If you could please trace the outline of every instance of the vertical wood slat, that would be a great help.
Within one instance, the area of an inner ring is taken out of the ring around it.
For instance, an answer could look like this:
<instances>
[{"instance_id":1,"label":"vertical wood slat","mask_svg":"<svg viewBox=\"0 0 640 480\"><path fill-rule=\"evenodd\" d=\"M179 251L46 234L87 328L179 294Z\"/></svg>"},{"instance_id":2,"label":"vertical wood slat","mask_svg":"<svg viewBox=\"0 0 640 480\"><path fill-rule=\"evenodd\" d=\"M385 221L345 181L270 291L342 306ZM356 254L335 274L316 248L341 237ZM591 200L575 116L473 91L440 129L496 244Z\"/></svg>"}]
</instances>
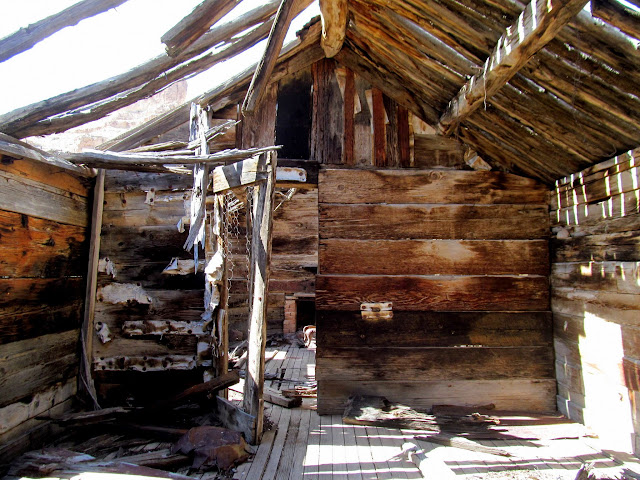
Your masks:
<instances>
[{"instance_id":1,"label":"vertical wood slat","mask_svg":"<svg viewBox=\"0 0 640 480\"><path fill-rule=\"evenodd\" d=\"M410 141L409 118L408 111L405 107L398 105L397 122L397 130L399 149L399 166L402 168L410 167Z\"/></svg>"},{"instance_id":2,"label":"vertical wood slat","mask_svg":"<svg viewBox=\"0 0 640 480\"><path fill-rule=\"evenodd\" d=\"M95 409L99 409L95 387L91 372L94 330L93 325L95 314L98 267L100 248L100 237L101 233L104 202L104 189L105 171L101 169L98 173L94 189L94 195L91 222L91 233L85 304L84 317L81 332L81 353L79 377L79 390L85 392L91 400Z\"/></svg>"},{"instance_id":3,"label":"vertical wood slat","mask_svg":"<svg viewBox=\"0 0 640 480\"><path fill-rule=\"evenodd\" d=\"M374 166L383 167L387 166L386 144L385 121L385 112L383 95L382 91L376 88L372 88L373 119L374 155Z\"/></svg>"},{"instance_id":4,"label":"vertical wood slat","mask_svg":"<svg viewBox=\"0 0 640 480\"><path fill-rule=\"evenodd\" d=\"M255 431L252 438L248 439L249 443L258 443L262 435L264 410L263 392L264 388L264 370L267 321L267 303L272 237L273 213L273 206L275 190L275 175L277 164L275 152L269 152L267 163L267 180L257 187L257 197L254 189L250 279L251 283L251 296L249 326L248 351L243 409L248 413L256 417Z\"/></svg>"},{"instance_id":5,"label":"vertical wood slat","mask_svg":"<svg viewBox=\"0 0 640 480\"><path fill-rule=\"evenodd\" d=\"M355 142L354 129L355 91L355 84L354 73L350 69L346 69L346 76L344 98L344 163L347 165L355 165L354 146Z\"/></svg>"}]
</instances>

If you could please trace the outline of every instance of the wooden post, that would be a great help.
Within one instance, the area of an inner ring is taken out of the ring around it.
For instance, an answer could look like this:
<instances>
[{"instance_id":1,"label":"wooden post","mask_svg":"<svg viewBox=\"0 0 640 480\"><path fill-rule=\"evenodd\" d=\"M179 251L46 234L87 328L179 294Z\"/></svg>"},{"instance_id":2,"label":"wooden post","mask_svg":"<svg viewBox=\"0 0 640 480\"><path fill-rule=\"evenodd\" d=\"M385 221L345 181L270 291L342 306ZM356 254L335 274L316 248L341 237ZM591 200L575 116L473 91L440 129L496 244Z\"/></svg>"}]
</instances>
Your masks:
<instances>
[{"instance_id":1,"label":"wooden post","mask_svg":"<svg viewBox=\"0 0 640 480\"><path fill-rule=\"evenodd\" d=\"M275 178L277 162L275 153L269 152L267 159L267 180L254 188L250 278L251 291L248 348L248 357L245 382L243 407L245 411L256 418L255 434L253 439L246 439L251 443L258 443L262 437L264 401L263 397L264 381L268 284L270 271L274 195L275 189Z\"/></svg>"},{"instance_id":2,"label":"wooden post","mask_svg":"<svg viewBox=\"0 0 640 480\"><path fill-rule=\"evenodd\" d=\"M94 187L94 193L91 222L91 231L89 257L84 315L81 331L81 355L79 379L79 390L85 392L92 401L95 409L100 409L91 371L93 352L94 321L95 311L98 267L104 198L104 190L105 170L99 170Z\"/></svg>"}]
</instances>

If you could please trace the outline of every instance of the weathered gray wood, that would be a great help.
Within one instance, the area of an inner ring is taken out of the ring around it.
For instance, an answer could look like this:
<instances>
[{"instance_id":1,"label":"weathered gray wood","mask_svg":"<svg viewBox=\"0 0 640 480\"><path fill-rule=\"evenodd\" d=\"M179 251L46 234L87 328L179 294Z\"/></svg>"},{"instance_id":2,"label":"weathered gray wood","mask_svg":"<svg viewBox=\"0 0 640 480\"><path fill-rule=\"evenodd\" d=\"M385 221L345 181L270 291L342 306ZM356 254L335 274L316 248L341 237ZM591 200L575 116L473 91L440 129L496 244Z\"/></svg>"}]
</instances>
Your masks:
<instances>
[{"instance_id":1,"label":"weathered gray wood","mask_svg":"<svg viewBox=\"0 0 640 480\"><path fill-rule=\"evenodd\" d=\"M267 155L263 154L240 162L236 162L230 165L216 167L212 173L213 185L213 192L218 193L227 190L243 186L247 186L267 180Z\"/></svg>"},{"instance_id":2,"label":"weathered gray wood","mask_svg":"<svg viewBox=\"0 0 640 480\"><path fill-rule=\"evenodd\" d=\"M492 53L485 63L483 72L471 78L451 101L439 121L438 130L447 135L452 134L456 127L481 105L484 99L491 97L503 86L529 61L532 56L546 45L585 5L586 0L567 0L550 5L542 0L532 0L520 15L517 21L502 35Z\"/></svg>"},{"instance_id":3,"label":"weathered gray wood","mask_svg":"<svg viewBox=\"0 0 640 480\"><path fill-rule=\"evenodd\" d=\"M165 44L167 53L173 57L177 56L205 33L213 25L236 6L240 0L204 0L192 10L192 12L185 17L161 37L161 42Z\"/></svg>"},{"instance_id":4,"label":"weathered gray wood","mask_svg":"<svg viewBox=\"0 0 640 480\"><path fill-rule=\"evenodd\" d=\"M91 230L89 256L87 271L87 280L85 300L84 316L80 336L81 345L80 354L79 390L85 393L93 403L94 410L100 408L93 380L91 368L93 351L94 325L98 268L102 222L104 203L104 190L105 170L99 170L94 189L91 222Z\"/></svg>"},{"instance_id":5,"label":"weathered gray wood","mask_svg":"<svg viewBox=\"0 0 640 480\"><path fill-rule=\"evenodd\" d=\"M29 136L20 132L42 120L110 97L134 88L149 82L163 73L200 54L221 42L228 42L232 37L254 25L266 21L275 11L278 4L271 3L258 7L237 19L212 29L207 33L182 55L176 58L162 55L119 75L104 80L15 110L0 116L0 131L22 137Z\"/></svg>"},{"instance_id":6,"label":"weathered gray wood","mask_svg":"<svg viewBox=\"0 0 640 480\"><path fill-rule=\"evenodd\" d=\"M83 0L57 13L19 30L12 34L0 39L0 63L33 47L34 45L60 30L77 24L81 21L116 7L127 1L125 0Z\"/></svg>"},{"instance_id":7,"label":"weathered gray wood","mask_svg":"<svg viewBox=\"0 0 640 480\"><path fill-rule=\"evenodd\" d=\"M88 223L88 216L87 199L55 187L36 182L9 172L0 170L0 209L33 216L67 224L85 227Z\"/></svg>"},{"instance_id":8,"label":"weathered gray wood","mask_svg":"<svg viewBox=\"0 0 640 480\"><path fill-rule=\"evenodd\" d=\"M327 58L333 57L340 51L345 40L348 17L348 4L347 0L320 0L319 4L322 17L323 30L321 40L321 44Z\"/></svg>"},{"instance_id":9,"label":"weathered gray wood","mask_svg":"<svg viewBox=\"0 0 640 480\"><path fill-rule=\"evenodd\" d=\"M245 440L250 444L255 445L259 443L260 439L255 436L257 418L253 415L246 413L227 400L220 397L216 396L215 401L216 418L221 422L224 427L233 430L239 431L245 436Z\"/></svg>"},{"instance_id":10,"label":"weathered gray wood","mask_svg":"<svg viewBox=\"0 0 640 480\"><path fill-rule=\"evenodd\" d=\"M249 327L247 374L245 382L243 409L256 418L254 440L259 441L262 435L264 402L263 396L264 382L264 373L268 287L270 271L271 248L273 217L273 206L275 190L275 178L277 163L275 153L269 153L267 163L267 181L258 187L258 191L253 200L252 227L251 262L250 276L251 284L251 303Z\"/></svg>"},{"instance_id":11,"label":"weathered gray wood","mask_svg":"<svg viewBox=\"0 0 640 480\"><path fill-rule=\"evenodd\" d=\"M242 160L261 153L277 149L275 146L243 150L232 149L205 155L185 155L171 156L106 152L97 150L87 150L81 153L67 153L63 154L64 158L76 164L83 164L95 166L102 168L125 169L136 166L164 167L164 165L192 165L201 163L218 164L233 160Z\"/></svg>"},{"instance_id":12,"label":"weathered gray wood","mask_svg":"<svg viewBox=\"0 0 640 480\"><path fill-rule=\"evenodd\" d=\"M257 108L265 92L270 80L271 75L280 54L284 40L295 12L293 7L296 0L283 0L276 15L267 43L264 54L255 71L244 101L242 105L242 112L245 116L253 113Z\"/></svg>"},{"instance_id":13,"label":"weathered gray wood","mask_svg":"<svg viewBox=\"0 0 640 480\"><path fill-rule=\"evenodd\" d=\"M75 173L84 176L94 176L93 172L85 167L78 166L58 156L36 148L26 143L0 132L0 154L6 155L15 158L27 158L33 160L52 166L58 167Z\"/></svg>"}]
</instances>

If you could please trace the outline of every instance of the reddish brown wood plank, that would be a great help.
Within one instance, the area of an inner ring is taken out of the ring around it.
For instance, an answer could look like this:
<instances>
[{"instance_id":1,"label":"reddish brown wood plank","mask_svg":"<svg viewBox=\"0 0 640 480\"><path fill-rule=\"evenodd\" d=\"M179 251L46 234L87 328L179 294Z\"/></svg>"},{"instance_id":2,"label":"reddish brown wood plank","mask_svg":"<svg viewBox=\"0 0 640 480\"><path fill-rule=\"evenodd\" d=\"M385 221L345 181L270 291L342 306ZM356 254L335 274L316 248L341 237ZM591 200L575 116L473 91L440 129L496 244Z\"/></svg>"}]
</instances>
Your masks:
<instances>
[{"instance_id":1,"label":"reddish brown wood plank","mask_svg":"<svg viewBox=\"0 0 640 480\"><path fill-rule=\"evenodd\" d=\"M400 311L469 311L476 310L497 311L508 310L519 311L523 310L536 311L547 309L549 304L548 279L542 276L390 276L318 275L316 279L316 307L321 310L359 310L362 302L393 302L393 309Z\"/></svg>"},{"instance_id":2,"label":"reddish brown wood plank","mask_svg":"<svg viewBox=\"0 0 640 480\"><path fill-rule=\"evenodd\" d=\"M354 154L355 134L354 130L355 126L354 120L355 110L355 84L353 71L347 68L346 71L346 75L344 99L344 163L348 165L355 165L355 159Z\"/></svg>"},{"instance_id":3,"label":"reddish brown wood plank","mask_svg":"<svg viewBox=\"0 0 640 480\"><path fill-rule=\"evenodd\" d=\"M410 167L410 138L409 121L408 110L404 107L398 104L398 116L397 120L399 152L399 166L405 168Z\"/></svg>"},{"instance_id":4,"label":"reddish brown wood plank","mask_svg":"<svg viewBox=\"0 0 640 480\"><path fill-rule=\"evenodd\" d=\"M382 91L376 88L372 88L373 119L374 155L375 162L375 166L382 167L387 166L386 141L386 124L385 119L386 115L385 111L383 95Z\"/></svg>"},{"instance_id":5,"label":"reddish brown wood plank","mask_svg":"<svg viewBox=\"0 0 640 480\"><path fill-rule=\"evenodd\" d=\"M523 241L519 240L493 240L489 241L473 240L371 240L325 239L319 243L319 273L326 274L399 275L498 275L521 274L548 275L549 269L548 241L544 240Z\"/></svg>"}]
</instances>

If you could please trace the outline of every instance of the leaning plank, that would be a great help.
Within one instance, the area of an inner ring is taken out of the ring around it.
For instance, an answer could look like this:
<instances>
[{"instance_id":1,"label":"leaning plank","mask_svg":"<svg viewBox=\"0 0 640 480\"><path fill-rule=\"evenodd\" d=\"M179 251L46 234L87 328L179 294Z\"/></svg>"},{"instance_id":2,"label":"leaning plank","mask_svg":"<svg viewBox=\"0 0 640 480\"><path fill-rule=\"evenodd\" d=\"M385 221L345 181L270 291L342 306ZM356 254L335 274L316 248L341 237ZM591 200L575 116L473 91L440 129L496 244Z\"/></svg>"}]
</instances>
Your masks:
<instances>
[{"instance_id":1,"label":"leaning plank","mask_svg":"<svg viewBox=\"0 0 640 480\"><path fill-rule=\"evenodd\" d=\"M19 131L49 117L61 114L71 109L81 107L110 97L141 85L187 60L203 53L212 47L222 42L227 42L233 37L254 25L264 22L276 11L277 5L273 2L256 8L236 20L212 29L207 33L182 55L177 58L172 58L165 54L154 58L126 72L104 80L15 110L0 116L0 131L24 137Z\"/></svg>"},{"instance_id":2,"label":"leaning plank","mask_svg":"<svg viewBox=\"0 0 640 480\"><path fill-rule=\"evenodd\" d=\"M116 7L125 2L127 0L84 0L73 5L57 13L19 30L12 34L0 40L0 63L31 48L36 44L53 34L67 27L75 25L81 21Z\"/></svg>"},{"instance_id":3,"label":"leaning plank","mask_svg":"<svg viewBox=\"0 0 640 480\"><path fill-rule=\"evenodd\" d=\"M347 0L320 0L319 5L321 10L323 30L321 40L322 47L327 58L332 58L340 51L345 40L348 16L348 4Z\"/></svg>"},{"instance_id":4,"label":"leaning plank","mask_svg":"<svg viewBox=\"0 0 640 480\"><path fill-rule=\"evenodd\" d=\"M244 150L234 149L225 150L213 154L205 155L166 156L160 155L138 154L132 154L109 152L105 152L97 150L87 150L81 153L67 153L63 154L64 158L76 164L82 164L96 166L101 168L124 169L133 166L163 166L169 164L192 165L202 163L212 163L222 164L227 161L238 160L242 160L257 154L274 150L278 148L277 146L248 149Z\"/></svg>"},{"instance_id":5,"label":"leaning plank","mask_svg":"<svg viewBox=\"0 0 640 480\"><path fill-rule=\"evenodd\" d=\"M173 397L162 401L155 405L154 408L164 408L176 405L188 399L213 393L236 384L239 380L239 376L237 371L232 371L204 383L193 386Z\"/></svg>"},{"instance_id":6,"label":"leaning plank","mask_svg":"<svg viewBox=\"0 0 640 480\"><path fill-rule=\"evenodd\" d=\"M89 397L95 409L100 409L91 371L94 331L93 325L95 314L98 266L100 250L100 243L104 204L104 190L105 170L99 170L94 189L94 194L91 223L91 231L85 300L85 306L80 338L81 343L80 356L79 389Z\"/></svg>"},{"instance_id":7,"label":"leaning plank","mask_svg":"<svg viewBox=\"0 0 640 480\"><path fill-rule=\"evenodd\" d=\"M0 132L0 154L9 156L15 158L26 158L70 171L83 176L94 176L93 172L85 167L76 165L58 156L36 148L26 143Z\"/></svg>"},{"instance_id":8,"label":"leaning plank","mask_svg":"<svg viewBox=\"0 0 640 480\"><path fill-rule=\"evenodd\" d=\"M594 0L591 4L591 9L593 16L597 17L619 29L623 32L637 39L640 39L640 12L636 9L630 8L617 1L603 0Z\"/></svg>"},{"instance_id":9,"label":"leaning plank","mask_svg":"<svg viewBox=\"0 0 640 480\"><path fill-rule=\"evenodd\" d=\"M216 410L217 418L225 428L243 433L246 441L251 444L257 444L259 440L255 439L256 417L245 412L226 399L217 396L215 397L216 403L214 409Z\"/></svg>"},{"instance_id":10,"label":"leaning plank","mask_svg":"<svg viewBox=\"0 0 640 480\"><path fill-rule=\"evenodd\" d=\"M286 408L290 408L299 407L302 403L302 397L286 397L276 390L266 387L265 386L264 393L264 400L272 404L281 406Z\"/></svg>"},{"instance_id":11,"label":"leaning plank","mask_svg":"<svg viewBox=\"0 0 640 480\"><path fill-rule=\"evenodd\" d=\"M445 135L451 135L457 126L471 115L486 99L491 97L503 86L529 61L531 57L553 39L558 32L585 6L587 0L566 0L550 3L543 0L532 0L514 23L504 32L490 56L485 63L483 72L473 76L450 102L446 110L439 119L438 130Z\"/></svg>"},{"instance_id":12,"label":"leaning plank","mask_svg":"<svg viewBox=\"0 0 640 480\"><path fill-rule=\"evenodd\" d=\"M293 6L296 0L283 0L276 15L267 43L264 54L255 71L244 101L242 107L242 111L243 115L248 115L253 113L257 108L265 92L282 47L286 35L295 12Z\"/></svg>"},{"instance_id":13,"label":"leaning plank","mask_svg":"<svg viewBox=\"0 0 640 480\"><path fill-rule=\"evenodd\" d=\"M161 38L161 42L165 44L167 53L173 57L178 55L199 38L213 25L239 3L239 0L205 0L195 7L191 13L185 17L168 31Z\"/></svg>"},{"instance_id":14,"label":"leaning plank","mask_svg":"<svg viewBox=\"0 0 640 480\"><path fill-rule=\"evenodd\" d=\"M267 155L259 155L246 160L234 163L230 165L216 167L212 173L213 181L213 192L218 193L227 190L243 186L248 186L267 179Z\"/></svg>"},{"instance_id":15,"label":"leaning plank","mask_svg":"<svg viewBox=\"0 0 640 480\"><path fill-rule=\"evenodd\" d=\"M267 166L267 180L258 189L257 195L254 199L253 215L250 277L251 281L250 290L251 302L250 306L247 371L244 393L244 410L256 418L255 430L251 439L257 442L262 438L264 401L263 397L265 352L267 323L267 304L272 240L273 208L275 189L275 178L277 163L276 156L273 152L268 155Z\"/></svg>"}]
</instances>

